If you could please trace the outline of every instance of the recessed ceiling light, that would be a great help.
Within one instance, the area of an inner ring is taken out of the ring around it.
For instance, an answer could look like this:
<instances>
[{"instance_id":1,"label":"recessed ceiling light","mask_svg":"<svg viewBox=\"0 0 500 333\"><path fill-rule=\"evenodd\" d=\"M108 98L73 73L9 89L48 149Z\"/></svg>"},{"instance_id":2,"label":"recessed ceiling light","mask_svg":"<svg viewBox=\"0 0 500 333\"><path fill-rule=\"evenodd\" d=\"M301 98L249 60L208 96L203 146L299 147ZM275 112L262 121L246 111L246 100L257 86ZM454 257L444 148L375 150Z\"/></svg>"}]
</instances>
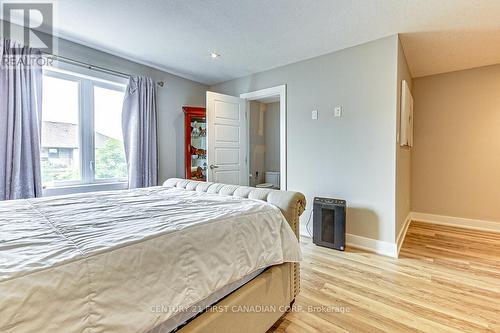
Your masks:
<instances>
[{"instance_id":1,"label":"recessed ceiling light","mask_svg":"<svg viewBox=\"0 0 500 333\"><path fill-rule=\"evenodd\" d=\"M218 54L215 52L211 52L210 54L211 58L215 59L220 57L220 54Z\"/></svg>"}]
</instances>

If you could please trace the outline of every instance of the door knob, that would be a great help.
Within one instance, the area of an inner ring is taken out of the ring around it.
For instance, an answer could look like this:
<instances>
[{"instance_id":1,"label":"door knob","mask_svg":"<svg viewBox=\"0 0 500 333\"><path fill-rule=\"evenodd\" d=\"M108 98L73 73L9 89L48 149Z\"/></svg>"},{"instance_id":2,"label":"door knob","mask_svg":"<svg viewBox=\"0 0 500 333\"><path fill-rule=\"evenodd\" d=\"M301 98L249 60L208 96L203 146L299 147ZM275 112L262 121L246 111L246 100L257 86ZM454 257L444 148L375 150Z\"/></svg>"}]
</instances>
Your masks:
<instances>
[{"instance_id":1,"label":"door knob","mask_svg":"<svg viewBox=\"0 0 500 333\"><path fill-rule=\"evenodd\" d=\"M210 167L210 169L214 169L219 168L219 166L211 164Z\"/></svg>"}]
</instances>

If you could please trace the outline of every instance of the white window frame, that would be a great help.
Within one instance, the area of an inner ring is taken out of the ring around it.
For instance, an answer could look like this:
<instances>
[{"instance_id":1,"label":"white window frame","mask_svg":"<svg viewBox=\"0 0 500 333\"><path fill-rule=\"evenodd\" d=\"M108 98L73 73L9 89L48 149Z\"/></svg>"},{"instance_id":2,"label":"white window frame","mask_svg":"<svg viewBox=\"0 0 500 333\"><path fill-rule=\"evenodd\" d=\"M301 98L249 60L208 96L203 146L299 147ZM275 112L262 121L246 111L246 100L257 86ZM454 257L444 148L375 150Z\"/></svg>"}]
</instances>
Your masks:
<instances>
[{"instance_id":1,"label":"white window frame","mask_svg":"<svg viewBox=\"0 0 500 333\"><path fill-rule=\"evenodd\" d=\"M44 68L43 75L60 79L78 82L79 90L79 125L78 123L80 145L79 149L80 157L80 173L81 179L77 181L67 181L58 186L43 188L43 195L46 196L98 191L124 189L128 188L128 178L100 179L95 179L95 143L94 120L94 97L93 90L94 86L124 92L126 88L127 80L124 78L98 72L72 65L66 64L62 64L57 67L48 67Z\"/></svg>"}]
</instances>

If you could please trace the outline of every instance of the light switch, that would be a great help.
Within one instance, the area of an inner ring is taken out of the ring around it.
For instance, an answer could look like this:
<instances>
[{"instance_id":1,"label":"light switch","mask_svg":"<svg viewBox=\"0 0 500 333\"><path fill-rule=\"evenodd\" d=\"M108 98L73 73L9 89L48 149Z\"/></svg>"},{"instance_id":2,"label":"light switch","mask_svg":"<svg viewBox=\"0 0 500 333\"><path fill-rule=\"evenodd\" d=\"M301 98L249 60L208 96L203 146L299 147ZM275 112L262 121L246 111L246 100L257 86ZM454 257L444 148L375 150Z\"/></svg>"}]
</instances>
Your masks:
<instances>
[{"instance_id":1,"label":"light switch","mask_svg":"<svg viewBox=\"0 0 500 333\"><path fill-rule=\"evenodd\" d=\"M313 110L311 113L311 117L313 120L317 120L318 118L318 110Z\"/></svg>"},{"instance_id":2,"label":"light switch","mask_svg":"<svg viewBox=\"0 0 500 333\"><path fill-rule=\"evenodd\" d=\"M340 106L335 106L334 111L334 117L341 117L342 115L342 107Z\"/></svg>"}]
</instances>

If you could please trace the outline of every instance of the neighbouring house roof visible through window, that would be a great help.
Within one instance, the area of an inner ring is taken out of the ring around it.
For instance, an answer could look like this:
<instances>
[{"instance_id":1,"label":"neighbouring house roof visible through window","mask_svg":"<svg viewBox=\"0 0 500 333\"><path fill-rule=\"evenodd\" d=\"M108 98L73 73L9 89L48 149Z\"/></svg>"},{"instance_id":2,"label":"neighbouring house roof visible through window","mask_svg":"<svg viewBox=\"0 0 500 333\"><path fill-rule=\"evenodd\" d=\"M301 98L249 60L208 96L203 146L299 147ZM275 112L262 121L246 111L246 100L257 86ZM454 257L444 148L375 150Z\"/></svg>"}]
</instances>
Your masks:
<instances>
[{"instance_id":1,"label":"neighbouring house roof visible through window","mask_svg":"<svg viewBox=\"0 0 500 333\"><path fill-rule=\"evenodd\" d=\"M69 123L60 122L44 121L42 127L42 147L72 148L79 148L79 140L78 125ZM100 133L96 133L95 142L95 147L100 148L104 146L107 140L112 138Z\"/></svg>"}]
</instances>

